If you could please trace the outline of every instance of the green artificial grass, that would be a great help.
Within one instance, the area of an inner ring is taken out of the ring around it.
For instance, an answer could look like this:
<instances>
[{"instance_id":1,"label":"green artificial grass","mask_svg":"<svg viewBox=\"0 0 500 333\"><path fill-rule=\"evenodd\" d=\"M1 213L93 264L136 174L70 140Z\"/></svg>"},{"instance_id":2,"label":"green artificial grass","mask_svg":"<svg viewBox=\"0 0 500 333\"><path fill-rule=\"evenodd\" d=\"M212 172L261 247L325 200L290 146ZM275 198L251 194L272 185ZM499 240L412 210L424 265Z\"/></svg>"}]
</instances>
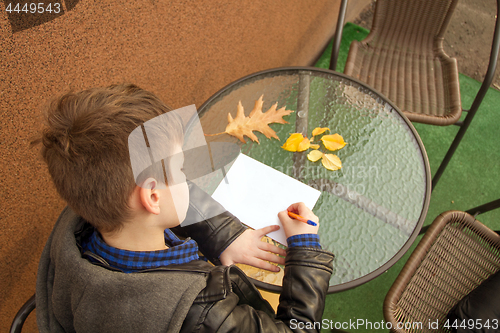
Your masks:
<instances>
[{"instance_id":1,"label":"green artificial grass","mask_svg":"<svg viewBox=\"0 0 500 333\"><path fill-rule=\"evenodd\" d=\"M490 88L468 130L432 194L429 208L424 225L429 225L440 213L450 210L467 210L496 199L500 198L500 150L498 146L500 134L500 92ZM327 296L322 332L388 332L388 329L376 329L376 324L384 320L382 309L385 296L410 255L423 236L419 236L407 253L392 267L385 273L373 280L356 288ZM413 123L423 142L429 159L432 175L437 170L458 130L457 126L448 126L444 127ZM343 72L350 44L354 40L363 40L370 31L348 22L344 28L337 67L337 71ZM460 73L460 84L462 103L466 110L470 107L480 86L480 83ZM500 230L500 208L480 215L477 219L494 230ZM315 66L325 69L329 67L332 44L331 42ZM350 324L362 322L372 324L356 326ZM342 330L335 330L335 325Z\"/></svg>"},{"instance_id":2,"label":"green artificial grass","mask_svg":"<svg viewBox=\"0 0 500 333\"><path fill-rule=\"evenodd\" d=\"M364 39L369 33L369 30L349 22L344 26L343 33L337 63L336 71L343 72L347 58L348 52L349 47L351 42L355 40L360 41ZM320 58L315 65L315 67L324 68L328 69L330 64L330 59L332 50L333 40L328 44L323 54Z\"/></svg>"}]
</instances>

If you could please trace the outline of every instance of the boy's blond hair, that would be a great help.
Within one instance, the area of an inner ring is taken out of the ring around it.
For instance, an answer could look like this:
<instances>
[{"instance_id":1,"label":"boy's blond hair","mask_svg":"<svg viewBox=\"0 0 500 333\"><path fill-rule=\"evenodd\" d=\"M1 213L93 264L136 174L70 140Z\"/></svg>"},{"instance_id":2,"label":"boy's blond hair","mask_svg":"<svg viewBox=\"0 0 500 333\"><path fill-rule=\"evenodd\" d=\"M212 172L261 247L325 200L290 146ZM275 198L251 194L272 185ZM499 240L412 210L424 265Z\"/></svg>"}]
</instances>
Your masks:
<instances>
[{"instance_id":1,"label":"boy's blond hair","mask_svg":"<svg viewBox=\"0 0 500 333\"><path fill-rule=\"evenodd\" d=\"M33 140L33 144L42 143L41 151L57 191L72 209L103 233L117 230L123 222L130 218L129 198L136 185L131 165L128 146L128 136L136 128L151 119L172 110L153 94L130 83L102 88L95 88L77 92L70 92L52 102L46 115L46 124L40 139ZM179 124L173 124L174 131L165 139L181 142L182 131Z\"/></svg>"}]
</instances>

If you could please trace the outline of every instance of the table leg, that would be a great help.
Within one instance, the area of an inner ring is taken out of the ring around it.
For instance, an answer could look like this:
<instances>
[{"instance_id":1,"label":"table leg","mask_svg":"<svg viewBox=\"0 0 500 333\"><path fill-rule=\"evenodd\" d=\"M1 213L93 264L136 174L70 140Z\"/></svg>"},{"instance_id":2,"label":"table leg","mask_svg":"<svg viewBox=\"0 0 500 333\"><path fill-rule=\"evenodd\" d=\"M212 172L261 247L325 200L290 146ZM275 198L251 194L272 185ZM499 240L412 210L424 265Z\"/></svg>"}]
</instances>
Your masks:
<instances>
[{"instance_id":1,"label":"table leg","mask_svg":"<svg viewBox=\"0 0 500 333\"><path fill-rule=\"evenodd\" d=\"M310 76L307 74L299 74L299 82L297 102L296 125L296 133L301 133L305 136L307 136L308 126L309 99L310 91ZM301 181L303 181L301 174L306 162L306 152L296 152L293 156L293 171L292 177Z\"/></svg>"},{"instance_id":2,"label":"table leg","mask_svg":"<svg viewBox=\"0 0 500 333\"><path fill-rule=\"evenodd\" d=\"M308 185L321 191L331 193L361 209L371 215L396 228L406 235L411 235L416 225L416 222L407 220L407 219L397 214L369 199L361 194L349 189L341 184L325 179L311 180Z\"/></svg>"}]
</instances>

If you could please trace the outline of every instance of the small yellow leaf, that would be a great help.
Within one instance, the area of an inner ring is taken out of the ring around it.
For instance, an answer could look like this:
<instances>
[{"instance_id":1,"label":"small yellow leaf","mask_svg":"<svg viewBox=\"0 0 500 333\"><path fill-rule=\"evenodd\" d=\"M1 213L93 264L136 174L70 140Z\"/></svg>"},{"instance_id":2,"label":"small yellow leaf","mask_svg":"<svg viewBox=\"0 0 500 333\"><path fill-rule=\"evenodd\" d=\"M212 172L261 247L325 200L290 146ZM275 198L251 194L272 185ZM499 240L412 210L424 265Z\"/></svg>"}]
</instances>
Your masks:
<instances>
[{"instance_id":1,"label":"small yellow leaf","mask_svg":"<svg viewBox=\"0 0 500 333\"><path fill-rule=\"evenodd\" d=\"M304 139L304 136L300 133L294 133L290 135L290 136L286 141L282 147L285 150L293 152L296 152L299 146Z\"/></svg>"},{"instance_id":2,"label":"small yellow leaf","mask_svg":"<svg viewBox=\"0 0 500 333\"><path fill-rule=\"evenodd\" d=\"M321 139L321 140L326 148L332 151L338 150L344 147L346 144L342 136L336 133L337 134L329 135L324 135Z\"/></svg>"},{"instance_id":3,"label":"small yellow leaf","mask_svg":"<svg viewBox=\"0 0 500 333\"><path fill-rule=\"evenodd\" d=\"M315 136L319 135L323 133L328 130L329 132L330 130L331 129L327 128L328 127L322 128L318 127L316 128L312 131L312 135Z\"/></svg>"},{"instance_id":4,"label":"small yellow leaf","mask_svg":"<svg viewBox=\"0 0 500 333\"><path fill-rule=\"evenodd\" d=\"M312 144L311 143L310 148L315 149L319 149L320 147L320 145L318 144Z\"/></svg>"},{"instance_id":5,"label":"small yellow leaf","mask_svg":"<svg viewBox=\"0 0 500 333\"><path fill-rule=\"evenodd\" d=\"M307 156L307 157L310 161L315 162L319 160L324 154L321 151L317 150L312 150Z\"/></svg>"},{"instance_id":6,"label":"small yellow leaf","mask_svg":"<svg viewBox=\"0 0 500 333\"><path fill-rule=\"evenodd\" d=\"M297 148L297 152L301 152L307 150L310 146L310 140L306 137L304 137L302 141L299 144Z\"/></svg>"},{"instance_id":7,"label":"small yellow leaf","mask_svg":"<svg viewBox=\"0 0 500 333\"><path fill-rule=\"evenodd\" d=\"M343 167L340 159L337 155L329 154L324 154L322 157L322 163L325 168L333 171L338 170Z\"/></svg>"}]
</instances>

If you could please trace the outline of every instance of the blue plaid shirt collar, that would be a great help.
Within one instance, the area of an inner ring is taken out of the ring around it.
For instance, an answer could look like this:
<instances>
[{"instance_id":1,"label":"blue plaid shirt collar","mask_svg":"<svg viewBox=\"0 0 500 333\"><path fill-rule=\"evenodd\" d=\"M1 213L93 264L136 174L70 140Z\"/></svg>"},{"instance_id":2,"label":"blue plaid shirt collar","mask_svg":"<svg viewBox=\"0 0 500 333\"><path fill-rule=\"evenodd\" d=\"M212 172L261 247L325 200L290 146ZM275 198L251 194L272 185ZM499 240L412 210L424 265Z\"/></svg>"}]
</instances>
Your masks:
<instances>
[{"instance_id":1,"label":"blue plaid shirt collar","mask_svg":"<svg viewBox=\"0 0 500 333\"><path fill-rule=\"evenodd\" d=\"M101 257L111 266L119 269L127 273L166 266L173 264L181 264L190 262L199 259L198 252L198 246L196 242L189 238L185 240L180 240L169 228L164 231L165 237L165 244L170 247L164 250L150 251L131 251L119 249L106 244L96 229L92 234L82 245L82 253L89 251Z\"/></svg>"}]
</instances>

